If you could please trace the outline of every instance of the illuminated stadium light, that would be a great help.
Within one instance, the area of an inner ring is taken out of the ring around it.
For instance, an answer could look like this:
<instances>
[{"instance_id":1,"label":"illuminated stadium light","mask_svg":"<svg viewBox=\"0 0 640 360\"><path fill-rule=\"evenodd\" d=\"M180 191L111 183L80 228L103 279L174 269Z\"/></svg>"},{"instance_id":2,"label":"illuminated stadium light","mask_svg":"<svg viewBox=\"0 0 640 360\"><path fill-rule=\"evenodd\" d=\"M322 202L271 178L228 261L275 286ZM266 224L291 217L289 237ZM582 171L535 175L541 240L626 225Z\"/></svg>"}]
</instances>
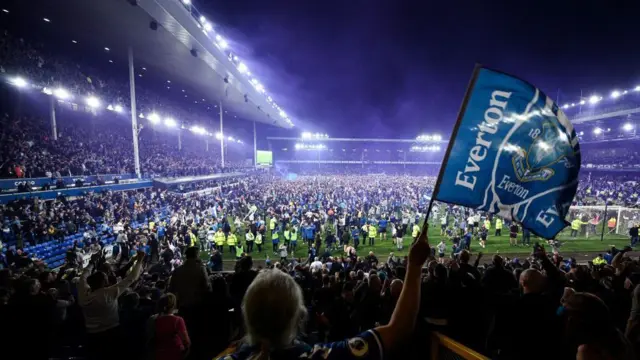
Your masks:
<instances>
[{"instance_id":1,"label":"illuminated stadium light","mask_svg":"<svg viewBox=\"0 0 640 360\"><path fill-rule=\"evenodd\" d=\"M164 121L165 126L169 127L173 127L172 128L177 126L177 123L175 119L171 118L166 118ZM151 120L152 122L154 121L152 120Z\"/></svg>"},{"instance_id":2,"label":"illuminated stadium light","mask_svg":"<svg viewBox=\"0 0 640 360\"><path fill-rule=\"evenodd\" d=\"M226 40L219 35L216 35L216 40L221 48L224 49L226 49L228 46L228 44Z\"/></svg>"},{"instance_id":3,"label":"illuminated stadium light","mask_svg":"<svg viewBox=\"0 0 640 360\"><path fill-rule=\"evenodd\" d=\"M283 118L287 118L287 115L284 111L280 110L279 115Z\"/></svg>"},{"instance_id":4,"label":"illuminated stadium light","mask_svg":"<svg viewBox=\"0 0 640 360\"><path fill-rule=\"evenodd\" d=\"M222 133L218 132L217 131L215 135L216 139L221 140L223 137Z\"/></svg>"},{"instance_id":5,"label":"illuminated stadium light","mask_svg":"<svg viewBox=\"0 0 640 360\"><path fill-rule=\"evenodd\" d=\"M139 116L139 118L145 118L144 114L142 113L140 113Z\"/></svg>"},{"instance_id":6,"label":"illuminated stadium light","mask_svg":"<svg viewBox=\"0 0 640 360\"><path fill-rule=\"evenodd\" d=\"M122 113L124 110L122 106L120 105L115 105L114 107L114 111L118 113Z\"/></svg>"},{"instance_id":7,"label":"illuminated stadium light","mask_svg":"<svg viewBox=\"0 0 640 360\"><path fill-rule=\"evenodd\" d=\"M24 78L20 77L16 77L10 80L11 84L19 88L25 88L28 84L28 83Z\"/></svg>"},{"instance_id":8,"label":"illuminated stadium light","mask_svg":"<svg viewBox=\"0 0 640 360\"><path fill-rule=\"evenodd\" d=\"M622 95L620 91L617 90L613 90L611 94L611 98L615 98L613 99L620 97Z\"/></svg>"},{"instance_id":9,"label":"illuminated stadium light","mask_svg":"<svg viewBox=\"0 0 640 360\"><path fill-rule=\"evenodd\" d=\"M581 105L585 105L586 101L584 100L582 100L578 103Z\"/></svg>"},{"instance_id":10,"label":"illuminated stadium light","mask_svg":"<svg viewBox=\"0 0 640 360\"><path fill-rule=\"evenodd\" d=\"M189 0L182 0L182 3L186 5L190 5L191 3L191 1Z\"/></svg>"},{"instance_id":11,"label":"illuminated stadium light","mask_svg":"<svg viewBox=\"0 0 640 360\"><path fill-rule=\"evenodd\" d=\"M206 18L204 16L200 16L199 20L200 20L201 23L205 23L206 22Z\"/></svg>"},{"instance_id":12,"label":"illuminated stadium light","mask_svg":"<svg viewBox=\"0 0 640 360\"><path fill-rule=\"evenodd\" d=\"M98 108L100 105L100 100L97 98L93 96L90 96L86 98L86 104L91 107L94 108Z\"/></svg>"},{"instance_id":13,"label":"illuminated stadium light","mask_svg":"<svg viewBox=\"0 0 640 360\"><path fill-rule=\"evenodd\" d=\"M582 136L584 135L584 131L580 131L579 135Z\"/></svg>"},{"instance_id":14,"label":"illuminated stadium light","mask_svg":"<svg viewBox=\"0 0 640 360\"><path fill-rule=\"evenodd\" d=\"M258 92L263 93L266 91L263 85L259 83L255 85L255 88Z\"/></svg>"},{"instance_id":15,"label":"illuminated stadium light","mask_svg":"<svg viewBox=\"0 0 640 360\"><path fill-rule=\"evenodd\" d=\"M596 135L598 135L602 133L602 129L597 127L593 130L593 133Z\"/></svg>"},{"instance_id":16,"label":"illuminated stadium light","mask_svg":"<svg viewBox=\"0 0 640 360\"><path fill-rule=\"evenodd\" d=\"M596 95L591 95L593 96L589 97L589 103L591 104L595 104L599 102L602 98Z\"/></svg>"},{"instance_id":17,"label":"illuminated stadium light","mask_svg":"<svg viewBox=\"0 0 640 360\"><path fill-rule=\"evenodd\" d=\"M238 69L240 72L241 73L245 73L249 71L247 66L243 63L242 62L238 64Z\"/></svg>"},{"instance_id":18,"label":"illuminated stadium light","mask_svg":"<svg viewBox=\"0 0 640 360\"><path fill-rule=\"evenodd\" d=\"M104 47L105 52L106 51L110 51L110 48L108 47Z\"/></svg>"},{"instance_id":19,"label":"illuminated stadium light","mask_svg":"<svg viewBox=\"0 0 640 360\"><path fill-rule=\"evenodd\" d=\"M607 128L607 132L610 132L611 130L611 128Z\"/></svg>"},{"instance_id":20,"label":"illuminated stadium light","mask_svg":"<svg viewBox=\"0 0 640 360\"><path fill-rule=\"evenodd\" d=\"M300 143L296 143L295 145L295 149L298 150L323 150L327 149L326 145L322 144L310 144Z\"/></svg>"},{"instance_id":21,"label":"illuminated stadium light","mask_svg":"<svg viewBox=\"0 0 640 360\"><path fill-rule=\"evenodd\" d=\"M564 109L568 109L569 108L569 104L565 104L561 107Z\"/></svg>"},{"instance_id":22,"label":"illuminated stadium light","mask_svg":"<svg viewBox=\"0 0 640 360\"><path fill-rule=\"evenodd\" d=\"M625 123L623 126L623 130L628 131L632 131L634 128L633 124L629 123Z\"/></svg>"},{"instance_id":23,"label":"illuminated stadium light","mask_svg":"<svg viewBox=\"0 0 640 360\"><path fill-rule=\"evenodd\" d=\"M189 129L194 133L202 135L207 133L207 131L203 128L199 126L193 126Z\"/></svg>"},{"instance_id":24,"label":"illuminated stadium light","mask_svg":"<svg viewBox=\"0 0 640 360\"><path fill-rule=\"evenodd\" d=\"M206 30L208 32L212 30L213 28L211 24L209 23L207 23L203 25L205 31Z\"/></svg>"},{"instance_id":25,"label":"illuminated stadium light","mask_svg":"<svg viewBox=\"0 0 640 360\"><path fill-rule=\"evenodd\" d=\"M150 113L152 114L147 115L147 119L153 123L156 124L160 122L160 116L157 115L159 114L154 113ZM172 118L168 118L164 121L165 125L173 127L176 126L176 122Z\"/></svg>"},{"instance_id":26,"label":"illuminated stadium light","mask_svg":"<svg viewBox=\"0 0 640 360\"><path fill-rule=\"evenodd\" d=\"M48 95L52 95L53 93L53 92L50 88L44 87L42 90L42 92Z\"/></svg>"},{"instance_id":27,"label":"illuminated stadium light","mask_svg":"<svg viewBox=\"0 0 640 360\"><path fill-rule=\"evenodd\" d=\"M634 89L634 91L638 92L639 90L640 92L640 84L638 87L637 85Z\"/></svg>"},{"instance_id":28,"label":"illuminated stadium light","mask_svg":"<svg viewBox=\"0 0 640 360\"><path fill-rule=\"evenodd\" d=\"M66 89L62 88L58 88L53 91L53 95L57 97L59 99L64 100L70 98L71 95L69 93Z\"/></svg>"},{"instance_id":29,"label":"illuminated stadium light","mask_svg":"<svg viewBox=\"0 0 640 360\"><path fill-rule=\"evenodd\" d=\"M441 147L438 145L429 145L427 146L412 146L410 149L410 151L415 152L436 152L441 150Z\"/></svg>"},{"instance_id":30,"label":"illuminated stadium light","mask_svg":"<svg viewBox=\"0 0 640 360\"><path fill-rule=\"evenodd\" d=\"M228 139L230 141L235 141L235 139L231 136L229 136Z\"/></svg>"},{"instance_id":31,"label":"illuminated stadium light","mask_svg":"<svg viewBox=\"0 0 640 360\"><path fill-rule=\"evenodd\" d=\"M52 21L50 19L45 17L46 18L43 18L44 21L48 23Z\"/></svg>"},{"instance_id":32,"label":"illuminated stadium light","mask_svg":"<svg viewBox=\"0 0 640 360\"><path fill-rule=\"evenodd\" d=\"M114 111L114 108L111 104L107 106L107 110Z\"/></svg>"},{"instance_id":33,"label":"illuminated stadium light","mask_svg":"<svg viewBox=\"0 0 640 360\"><path fill-rule=\"evenodd\" d=\"M5 9L3 9L1 10L5 13L9 13L9 10Z\"/></svg>"},{"instance_id":34,"label":"illuminated stadium light","mask_svg":"<svg viewBox=\"0 0 640 360\"><path fill-rule=\"evenodd\" d=\"M243 141L239 139L238 138L237 143L242 144L243 144Z\"/></svg>"},{"instance_id":35,"label":"illuminated stadium light","mask_svg":"<svg viewBox=\"0 0 640 360\"><path fill-rule=\"evenodd\" d=\"M422 142L437 141L441 141L442 139L441 135L436 134L434 135L428 135L424 134L426 135L420 135L416 137L416 140Z\"/></svg>"},{"instance_id":36,"label":"illuminated stadium light","mask_svg":"<svg viewBox=\"0 0 640 360\"><path fill-rule=\"evenodd\" d=\"M301 136L303 139L307 139L312 137L312 134L309 132L303 132L301 135Z\"/></svg>"}]
</instances>

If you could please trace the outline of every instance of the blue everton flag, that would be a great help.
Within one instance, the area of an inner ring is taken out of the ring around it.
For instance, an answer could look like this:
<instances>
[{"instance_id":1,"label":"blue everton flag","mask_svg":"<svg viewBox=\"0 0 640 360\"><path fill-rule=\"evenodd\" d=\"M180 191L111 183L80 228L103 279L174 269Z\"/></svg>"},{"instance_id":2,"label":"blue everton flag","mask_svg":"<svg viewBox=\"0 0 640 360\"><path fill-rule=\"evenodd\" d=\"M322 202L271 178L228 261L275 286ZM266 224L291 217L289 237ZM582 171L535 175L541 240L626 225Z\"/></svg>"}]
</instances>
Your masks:
<instances>
[{"instance_id":1,"label":"blue everton flag","mask_svg":"<svg viewBox=\"0 0 640 360\"><path fill-rule=\"evenodd\" d=\"M580 155L578 139L572 125L566 116L551 99L534 86L518 78L486 68L476 68L459 115L434 192L435 200L461 205L498 214L507 219L512 219L539 236L550 239L568 225L565 218L577 189L580 166Z\"/></svg>"}]
</instances>

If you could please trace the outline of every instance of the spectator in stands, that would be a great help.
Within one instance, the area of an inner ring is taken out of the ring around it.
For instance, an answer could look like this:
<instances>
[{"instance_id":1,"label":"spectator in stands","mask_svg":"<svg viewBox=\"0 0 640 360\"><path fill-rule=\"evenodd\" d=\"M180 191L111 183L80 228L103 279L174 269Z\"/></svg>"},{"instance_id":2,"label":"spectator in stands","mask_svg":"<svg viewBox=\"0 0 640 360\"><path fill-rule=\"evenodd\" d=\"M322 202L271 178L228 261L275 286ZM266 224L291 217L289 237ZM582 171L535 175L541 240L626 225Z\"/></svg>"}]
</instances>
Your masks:
<instances>
[{"instance_id":1,"label":"spectator in stands","mask_svg":"<svg viewBox=\"0 0 640 360\"><path fill-rule=\"evenodd\" d=\"M378 327L363 332L359 336L342 342L319 345L312 348L295 341L300 324L306 316L302 291L298 284L288 275L277 270L271 270L260 273L249 288L243 302L243 311L249 346L241 349L234 355L236 359L279 357L284 357L335 358L356 357L366 355L372 358L380 358L397 350L398 345L407 339L413 330L420 301L420 293L419 288L422 265L430 253L425 234L411 249L404 285L395 310L388 325Z\"/></svg>"},{"instance_id":2,"label":"spectator in stands","mask_svg":"<svg viewBox=\"0 0 640 360\"><path fill-rule=\"evenodd\" d=\"M78 301L83 311L88 338L89 352L94 359L111 359L118 355L117 347L106 345L120 342L120 335L118 307L118 299L122 293L136 281L141 274L145 252L138 252L131 273L122 280L111 285L107 273L99 270L95 272L92 271L104 260L102 252L93 255L89 264L83 271L78 284Z\"/></svg>"},{"instance_id":3,"label":"spectator in stands","mask_svg":"<svg viewBox=\"0 0 640 360\"><path fill-rule=\"evenodd\" d=\"M147 333L150 356L152 359L165 360L177 360L184 359L188 353L191 343L184 320L180 316L176 316L177 306L176 296L171 293L167 293L160 298L157 305L158 309L158 314L151 317L147 326Z\"/></svg>"}]
</instances>

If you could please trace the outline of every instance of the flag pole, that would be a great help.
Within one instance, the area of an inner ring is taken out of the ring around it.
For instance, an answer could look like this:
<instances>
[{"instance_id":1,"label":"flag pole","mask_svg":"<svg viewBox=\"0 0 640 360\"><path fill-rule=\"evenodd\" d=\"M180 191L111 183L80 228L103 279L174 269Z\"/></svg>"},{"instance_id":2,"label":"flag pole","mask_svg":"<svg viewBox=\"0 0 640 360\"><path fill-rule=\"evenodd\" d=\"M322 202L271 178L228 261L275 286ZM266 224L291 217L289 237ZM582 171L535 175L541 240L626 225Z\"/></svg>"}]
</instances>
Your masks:
<instances>
[{"instance_id":1,"label":"flag pole","mask_svg":"<svg viewBox=\"0 0 640 360\"><path fill-rule=\"evenodd\" d=\"M428 231L428 219L435 199L439 191L446 166L445 165L448 161L456 137L471 94L477 78L481 65L476 64L474 68L473 73L466 91L460 108L458 114L457 119L450 138L439 172L430 201L429 202L425 218L421 232Z\"/></svg>"}]
</instances>

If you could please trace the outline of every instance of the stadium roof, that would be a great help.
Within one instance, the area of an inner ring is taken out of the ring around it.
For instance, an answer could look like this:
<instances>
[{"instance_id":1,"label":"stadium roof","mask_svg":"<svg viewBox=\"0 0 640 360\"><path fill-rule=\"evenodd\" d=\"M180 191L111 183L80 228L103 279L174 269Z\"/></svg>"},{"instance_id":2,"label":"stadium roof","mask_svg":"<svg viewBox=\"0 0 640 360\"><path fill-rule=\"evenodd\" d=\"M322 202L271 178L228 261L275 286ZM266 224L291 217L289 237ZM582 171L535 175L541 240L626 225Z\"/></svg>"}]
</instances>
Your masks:
<instances>
[{"instance_id":1,"label":"stadium roof","mask_svg":"<svg viewBox=\"0 0 640 360\"><path fill-rule=\"evenodd\" d=\"M18 16L22 19L39 20L37 25L30 29L53 39L66 39L70 44L72 40L87 51L108 51L110 59L126 63L129 45L133 48L135 68L146 67L149 74L156 74L193 90L201 97L205 97L214 101L222 99L224 109L231 111L240 118L249 119L281 127L289 128L293 126L284 111L276 106L255 81L241 72L225 50L226 43L222 46L215 42L216 36L219 41L219 35L208 34L180 0L35 0L31 1L5 0L1 6L9 16ZM151 30L151 21L157 22L157 30ZM191 54L192 48L197 53L197 57Z\"/></svg>"}]
</instances>

